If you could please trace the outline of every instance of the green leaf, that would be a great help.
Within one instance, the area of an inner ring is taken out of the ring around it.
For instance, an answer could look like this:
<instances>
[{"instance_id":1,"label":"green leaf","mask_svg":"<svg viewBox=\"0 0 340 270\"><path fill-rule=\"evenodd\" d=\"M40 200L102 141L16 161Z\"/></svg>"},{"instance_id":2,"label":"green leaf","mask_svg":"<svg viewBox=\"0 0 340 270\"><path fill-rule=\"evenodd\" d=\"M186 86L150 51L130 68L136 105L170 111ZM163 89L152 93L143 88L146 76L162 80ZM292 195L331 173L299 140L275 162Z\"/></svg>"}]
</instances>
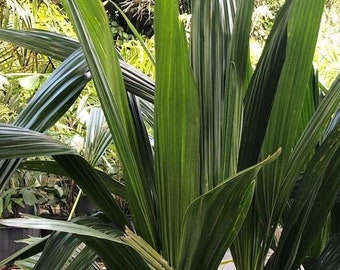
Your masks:
<instances>
[{"instance_id":1,"label":"green leaf","mask_svg":"<svg viewBox=\"0 0 340 270\"><path fill-rule=\"evenodd\" d=\"M199 90L201 115L201 144L200 148L201 168L201 189L203 193L215 186L231 175L236 173L236 166L238 155L242 109L242 102L248 79L247 72L249 59L248 54L248 40L250 28L250 15L253 5L253 1L238 1L238 7L235 1L214 1L193 1L192 6L191 47L191 61L195 79Z\"/></svg>"},{"instance_id":2,"label":"green leaf","mask_svg":"<svg viewBox=\"0 0 340 270\"><path fill-rule=\"evenodd\" d=\"M50 230L54 230L74 234L82 241L99 255L106 265L107 269L137 269L135 270L149 269L141 256L121 240L122 232L112 227L112 224L104 223L102 219L91 217L84 218L75 220L76 223L41 218L15 219L1 220L0 224L24 228L38 228ZM52 253L46 255L46 262L49 256L53 256L54 250L61 252L64 250L60 248L64 246L60 241L53 241L53 237L49 243L49 245L53 247L50 251ZM62 241L73 243L75 240L73 236L64 234L56 239L65 239ZM66 250L64 251L70 253L75 249L73 245L69 246L70 250ZM43 270L47 263L41 265ZM111 255L115 253L115 257ZM58 258L58 256L53 257Z\"/></svg>"},{"instance_id":3,"label":"green leaf","mask_svg":"<svg viewBox=\"0 0 340 270\"><path fill-rule=\"evenodd\" d=\"M200 194L199 171L199 111L198 96L189 62L189 51L183 27L178 18L178 1L174 0L155 1L155 29L156 71L155 114L155 156L156 178L157 201L159 205L159 217L162 245L161 249L165 258L172 265L176 265L179 258L180 239L183 229L182 225L185 212L190 203Z\"/></svg>"},{"instance_id":4,"label":"green leaf","mask_svg":"<svg viewBox=\"0 0 340 270\"><path fill-rule=\"evenodd\" d=\"M331 238L331 239L313 267L313 269L317 270L330 269L339 269L340 265L340 235L336 235Z\"/></svg>"},{"instance_id":5,"label":"green leaf","mask_svg":"<svg viewBox=\"0 0 340 270\"><path fill-rule=\"evenodd\" d=\"M60 155L52 157L59 163L71 178L74 179L84 192L111 220L115 222L116 226L122 230L125 226L129 224L128 220L124 215L120 207L117 202L112 195L107 189L97 171L92 168L85 159L79 156L75 155Z\"/></svg>"},{"instance_id":6,"label":"green leaf","mask_svg":"<svg viewBox=\"0 0 340 270\"><path fill-rule=\"evenodd\" d=\"M0 146L1 150L0 155L0 159L17 158L22 158L35 156L40 155L51 155L68 154L72 154L75 152L67 146L62 143L43 134L23 128L17 127L12 125L4 124L0 124Z\"/></svg>"},{"instance_id":7,"label":"green leaf","mask_svg":"<svg viewBox=\"0 0 340 270\"><path fill-rule=\"evenodd\" d=\"M302 106L310 77L310 68L312 64L315 47L320 23L324 5L324 1L304 1L292 1L289 11L287 26L287 37L286 56L278 84L277 90L262 149L262 154L266 156L279 146L283 149L282 154L278 160L265 168L263 172L264 179L260 183L266 186L260 188L259 199L263 205L268 204L266 216L270 216L272 207L276 199L275 196L268 197L266 194L261 194L263 189L270 190L275 194L280 193L280 183L282 182L284 171L291 154L291 149L294 148L296 141L296 133L299 126L295 124L298 123L301 116ZM272 182L273 178L278 180Z\"/></svg>"},{"instance_id":8,"label":"green leaf","mask_svg":"<svg viewBox=\"0 0 340 270\"><path fill-rule=\"evenodd\" d=\"M303 169L303 167L307 161L306 159L314 152L315 148L324 135L325 129L335 111L336 111L339 105L340 99L340 77L339 75L330 88L326 96L322 100L296 145L288 163L284 183L282 187L283 190L282 195L285 194L285 196L289 195L291 189L295 182L295 180L298 175Z\"/></svg>"},{"instance_id":9,"label":"green leaf","mask_svg":"<svg viewBox=\"0 0 340 270\"><path fill-rule=\"evenodd\" d=\"M286 55L287 35L287 23L291 1L286 1L279 11L275 19L275 22L267 39L259 61L257 65L248 87L244 102L243 122L238 164L238 170L242 170L258 162L272 109L273 104ZM257 269L262 269L264 260L268 249L263 243L263 239L267 237L267 230L259 220L267 206L260 204L258 208L255 200L243 225L231 248L232 253L236 267L242 269L252 268ZM263 189L259 179L257 192L260 192L267 189L264 185ZM266 217L263 222L267 222ZM271 235L268 241L271 241ZM267 180L272 182L272 179ZM259 215L252 214L259 213Z\"/></svg>"},{"instance_id":10,"label":"green leaf","mask_svg":"<svg viewBox=\"0 0 340 270\"><path fill-rule=\"evenodd\" d=\"M33 192L33 190L24 188L23 188L22 187L21 192L23 199L24 203L28 205L34 205L34 204L39 202L39 201L36 197Z\"/></svg>"},{"instance_id":11,"label":"green leaf","mask_svg":"<svg viewBox=\"0 0 340 270\"><path fill-rule=\"evenodd\" d=\"M81 56L81 51L78 50L74 53L56 70L49 77L41 87L30 100L26 107L21 112L14 122L15 125L32 129L42 132L46 131L49 128L66 112L76 99L89 79L84 72L87 70L85 61ZM10 177L21 161L17 159L15 160L4 160L0 162L0 184L1 190L4 188Z\"/></svg>"},{"instance_id":12,"label":"green leaf","mask_svg":"<svg viewBox=\"0 0 340 270\"><path fill-rule=\"evenodd\" d=\"M13 203L23 208L25 207L24 203L23 198L18 198L12 197L11 199L11 203ZM13 205L11 205L11 209L13 210ZM12 212L11 210L10 212Z\"/></svg>"},{"instance_id":13,"label":"green leaf","mask_svg":"<svg viewBox=\"0 0 340 270\"><path fill-rule=\"evenodd\" d=\"M56 162L55 161L37 160L25 160L20 163L20 164L19 168L24 170L37 171L41 172L50 173L57 175L63 176L67 176L67 172Z\"/></svg>"},{"instance_id":14,"label":"green leaf","mask_svg":"<svg viewBox=\"0 0 340 270\"><path fill-rule=\"evenodd\" d=\"M138 253L142 255L144 259L149 265L152 269L159 269L170 270L174 269L170 267L165 259L147 243L147 242L127 228L126 228L124 237L121 237L123 241L128 244L135 249Z\"/></svg>"},{"instance_id":15,"label":"green leaf","mask_svg":"<svg viewBox=\"0 0 340 270\"><path fill-rule=\"evenodd\" d=\"M155 248L158 244L158 236L152 190L154 183L153 175L148 175L147 172L153 169L152 164L147 164L143 161L145 153L142 153L138 141L138 136L130 110L126 92L124 86L122 74L113 44L106 14L103 8L101 1L74 1L64 0L63 4L70 17L79 39L91 72L96 88L106 119L119 153L120 159L124 167L126 188L126 192L130 209L134 218L134 224L139 233L145 239ZM146 170L145 166L149 166Z\"/></svg>"},{"instance_id":16,"label":"green leaf","mask_svg":"<svg viewBox=\"0 0 340 270\"><path fill-rule=\"evenodd\" d=\"M66 269L69 270L77 270L82 268L80 267L88 267L92 270L91 265L94 267L95 267L94 262L97 258L98 257L93 250L86 246L80 251L78 252L77 253L76 257L72 259L71 263L68 265ZM96 269L100 270L101 269L98 265L96 268Z\"/></svg>"},{"instance_id":17,"label":"green leaf","mask_svg":"<svg viewBox=\"0 0 340 270\"><path fill-rule=\"evenodd\" d=\"M63 61L79 48L80 46L79 42L68 37L52 32L41 30L34 30L26 31L11 29L0 29L0 39L4 40L29 49L40 52L58 60ZM154 90L155 86L153 81L145 74L125 62L121 60L119 61L123 74L123 76L127 91L128 91L148 101L153 103L154 97ZM82 54L82 60L84 57L83 52Z\"/></svg>"},{"instance_id":18,"label":"green leaf","mask_svg":"<svg viewBox=\"0 0 340 270\"><path fill-rule=\"evenodd\" d=\"M54 157L63 167L73 179L76 179L85 192L112 220L116 222L117 226L123 229L128 223L116 201L101 181L99 176L95 170L81 157L74 154L74 151L67 146L58 141L51 138L43 134L35 132L25 129L8 125L0 124L0 147L2 150L0 153L0 159L14 157L29 157L41 155L54 155Z\"/></svg>"},{"instance_id":19,"label":"green leaf","mask_svg":"<svg viewBox=\"0 0 340 270\"><path fill-rule=\"evenodd\" d=\"M254 4L253 0L242 0L237 3L235 16L230 43L229 61L227 64L226 79L228 83L225 95L225 120L226 124L224 130L222 148L225 148L223 155L223 167L224 178L234 175L237 171L237 167L240 144L242 125L243 102L251 75L252 70L249 57L249 38L251 26L251 21ZM275 149L272 149L272 152L266 154L268 155L277 150L280 146ZM233 1L229 1L229 5L232 5Z\"/></svg>"},{"instance_id":20,"label":"green leaf","mask_svg":"<svg viewBox=\"0 0 340 270\"><path fill-rule=\"evenodd\" d=\"M60 61L64 61L68 57L75 51L80 47L79 42L75 40L57 33L52 32L44 30L34 30L26 31L14 29L0 29L0 39L4 41L10 42L20 46L24 47L33 51L38 51Z\"/></svg>"},{"instance_id":21,"label":"green leaf","mask_svg":"<svg viewBox=\"0 0 340 270\"><path fill-rule=\"evenodd\" d=\"M34 90L38 88L40 84L41 76L40 74L33 74L35 75L23 76L18 79L18 81L19 83L22 88L29 90Z\"/></svg>"},{"instance_id":22,"label":"green leaf","mask_svg":"<svg viewBox=\"0 0 340 270\"><path fill-rule=\"evenodd\" d=\"M315 141L313 146L305 152L300 152L301 156L291 164L292 153L296 150L297 139L303 129L301 122L303 108L311 78L310 72L324 1L295 1L287 0L283 6L276 20L264 51L263 59L254 75L251 87L257 87L247 93L245 113L245 125L252 125L248 127L243 127L244 133L240 155L240 168L245 168L260 158L267 155L279 147L282 147L282 155L275 161L264 168L259 174L254 203L240 233L233 250L234 260L237 268L245 268L262 269L275 231L298 174L316 146ZM294 171L294 175L290 174L289 178L285 178L287 171L302 165L299 169ZM314 130L315 134L323 130L320 125L320 130ZM276 69L272 67L277 64Z\"/></svg>"},{"instance_id":23,"label":"green leaf","mask_svg":"<svg viewBox=\"0 0 340 270\"><path fill-rule=\"evenodd\" d=\"M0 197L0 216L1 218L3 213L4 207L4 203L3 198Z\"/></svg>"},{"instance_id":24,"label":"green leaf","mask_svg":"<svg viewBox=\"0 0 340 270\"><path fill-rule=\"evenodd\" d=\"M340 152L340 142L338 139L340 135L340 125L338 125L316 151L304 174L300 188L295 198L290 211L287 217L287 221L280 239L278 248L274 255L269 269L290 269L298 267L302 262L307 253L318 236L334 203L336 193L340 184L340 170L339 168L340 160L339 156ZM317 216L314 214L318 212Z\"/></svg>"},{"instance_id":25,"label":"green leaf","mask_svg":"<svg viewBox=\"0 0 340 270\"><path fill-rule=\"evenodd\" d=\"M22 218L4 219L0 220L0 224L7 226L22 228L40 229L60 231L73 234L93 237L101 239L105 239L113 242L122 243L120 239L122 232L117 230L114 230L109 234L99 231L91 227L70 222L41 218L35 218L31 217L29 218Z\"/></svg>"},{"instance_id":26,"label":"green leaf","mask_svg":"<svg viewBox=\"0 0 340 270\"><path fill-rule=\"evenodd\" d=\"M217 269L227 249L231 244L238 232L247 214L249 208L251 204L255 187L255 178L258 172L262 167L276 159L279 155L281 151L280 148L276 153L252 167L240 172L198 198L190 205L185 216L183 233L180 254L180 261L177 269Z\"/></svg>"},{"instance_id":27,"label":"green leaf","mask_svg":"<svg viewBox=\"0 0 340 270\"><path fill-rule=\"evenodd\" d=\"M103 261L105 265L108 270L124 269L139 270L144 270L155 269L150 267L146 263L137 252L127 245L123 245L110 242L106 240L102 240L91 237L86 237L80 236L80 239L84 241L91 249L95 250L100 257ZM111 256L114 252L115 256Z\"/></svg>"},{"instance_id":28,"label":"green leaf","mask_svg":"<svg viewBox=\"0 0 340 270\"><path fill-rule=\"evenodd\" d=\"M108 147L112 141L112 137L110 132L107 128L104 116L101 109L97 108L91 108L89 116L86 123L86 135L84 149L84 156L87 161L93 166L95 166Z\"/></svg>"},{"instance_id":29,"label":"green leaf","mask_svg":"<svg viewBox=\"0 0 340 270\"><path fill-rule=\"evenodd\" d=\"M80 49L78 49L65 60L49 77L31 99L30 101L17 118L14 123L16 125L32 129L40 132L44 132L54 124L69 108L75 101L84 87L90 79L88 74L86 74L87 66Z\"/></svg>"},{"instance_id":30,"label":"green leaf","mask_svg":"<svg viewBox=\"0 0 340 270\"><path fill-rule=\"evenodd\" d=\"M320 96L319 84L318 73L312 68L310 73L311 79L309 80L308 89L305 98L301 115L299 123L299 128L296 135L296 139L295 141L297 142L303 133L310 120L311 120L317 108L320 104L321 99Z\"/></svg>"},{"instance_id":31,"label":"green leaf","mask_svg":"<svg viewBox=\"0 0 340 270\"><path fill-rule=\"evenodd\" d=\"M287 1L277 14L275 22L267 39L262 53L248 87L247 93L245 97L242 133L238 165L238 170L242 170L257 163L259 159L260 152L263 142L277 88L278 83L281 73L285 58L285 54L287 38L287 20L289 8Z\"/></svg>"},{"instance_id":32,"label":"green leaf","mask_svg":"<svg viewBox=\"0 0 340 270\"><path fill-rule=\"evenodd\" d=\"M48 240L46 244L44 250L47 251L42 253L37 263L35 264L34 269L44 269L47 264L50 269L64 269L65 265L69 262L71 256L74 251L82 242L75 236L69 233L60 232L56 232L51 235Z\"/></svg>"}]
</instances>

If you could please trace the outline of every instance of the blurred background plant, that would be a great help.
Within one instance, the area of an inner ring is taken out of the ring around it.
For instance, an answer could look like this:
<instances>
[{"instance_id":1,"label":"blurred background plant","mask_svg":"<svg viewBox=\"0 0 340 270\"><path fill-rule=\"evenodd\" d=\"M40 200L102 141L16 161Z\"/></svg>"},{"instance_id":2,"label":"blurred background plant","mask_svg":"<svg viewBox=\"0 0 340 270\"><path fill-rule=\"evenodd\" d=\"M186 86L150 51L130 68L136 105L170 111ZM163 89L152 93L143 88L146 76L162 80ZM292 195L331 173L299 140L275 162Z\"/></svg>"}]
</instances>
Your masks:
<instances>
[{"instance_id":1,"label":"blurred background plant","mask_svg":"<svg viewBox=\"0 0 340 270\"><path fill-rule=\"evenodd\" d=\"M3 123L11 123L16 117L34 93L55 69L60 63L56 60L31 50L2 41L0 41L0 121ZM73 200L70 190L70 181L55 175L27 171L19 168L12 178L7 187L0 195L0 206L1 214L5 208L12 216L18 216L18 209L22 210L25 205L39 205L37 208L50 215L68 216ZM56 32L73 37L75 37L72 27L68 21L64 11L57 1L47 0L0 0L0 28L25 30L35 28ZM74 133L74 131L67 120L69 115L66 115L54 129L59 131L51 131L52 134L58 134L59 138L70 141ZM77 105L75 104L73 110L68 113L74 115L77 110ZM91 93L91 84L86 89ZM19 176L21 176L21 181L17 181ZM40 212L36 210L36 215Z\"/></svg>"},{"instance_id":2,"label":"blurred background plant","mask_svg":"<svg viewBox=\"0 0 340 270\"><path fill-rule=\"evenodd\" d=\"M0 9L0 28L20 29L22 30L34 28L43 29L64 34L71 37L75 37L73 30L66 18L66 16L63 10L55 1L47 0L42 1L34 0L1 0ZM2 73L16 72L35 73L48 73L52 72L57 64L57 61L33 51L4 42L0 42L0 64Z\"/></svg>"},{"instance_id":3,"label":"blurred background plant","mask_svg":"<svg viewBox=\"0 0 340 270\"><path fill-rule=\"evenodd\" d=\"M326 8L322 20L316 52L314 60L319 72L319 78L320 82L328 88L336 77L340 70L340 40L339 36L340 30L340 0L328 0L326 3Z\"/></svg>"},{"instance_id":4,"label":"blurred background plant","mask_svg":"<svg viewBox=\"0 0 340 270\"><path fill-rule=\"evenodd\" d=\"M131 30L130 30L126 21L122 15L115 8L114 4L117 4L122 9L129 20L134 26L141 35L147 38L152 38L154 31L153 27L154 9L154 0L110 0L105 2L105 8L109 18L112 31L115 40L119 42L119 46L123 40L134 39ZM191 14L191 0L179 0L179 6L180 14Z\"/></svg>"},{"instance_id":5,"label":"blurred background plant","mask_svg":"<svg viewBox=\"0 0 340 270\"><path fill-rule=\"evenodd\" d=\"M340 0L327 0L321 23L318 41L316 51L314 57L314 64L318 71L320 83L323 85L322 89L329 88L340 70L340 40L339 36L340 30L340 16ZM254 67L258 61L262 51L265 41L274 22L275 15L284 1L282 0L257 0L255 3L255 8L253 16L250 47L251 61Z\"/></svg>"}]
</instances>

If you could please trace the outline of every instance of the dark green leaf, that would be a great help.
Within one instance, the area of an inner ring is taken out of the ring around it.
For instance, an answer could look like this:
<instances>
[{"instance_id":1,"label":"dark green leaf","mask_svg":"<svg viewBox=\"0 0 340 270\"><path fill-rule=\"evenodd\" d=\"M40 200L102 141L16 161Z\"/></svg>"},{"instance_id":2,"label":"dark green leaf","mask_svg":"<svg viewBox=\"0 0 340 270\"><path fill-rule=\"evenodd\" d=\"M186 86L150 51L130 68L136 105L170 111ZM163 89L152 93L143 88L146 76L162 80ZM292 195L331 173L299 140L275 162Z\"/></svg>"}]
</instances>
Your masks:
<instances>
[{"instance_id":1,"label":"dark green leaf","mask_svg":"<svg viewBox=\"0 0 340 270\"><path fill-rule=\"evenodd\" d=\"M314 267L313 268L314 270L335 269L339 269L340 267L340 235L336 235L331 239L326 247L323 252L318 259Z\"/></svg>"},{"instance_id":2,"label":"dark green leaf","mask_svg":"<svg viewBox=\"0 0 340 270\"><path fill-rule=\"evenodd\" d=\"M277 251L273 255L274 257L268 269L289 269L296 268L302 263L304 258L319 235L320 232L334 203L336 193L340 185L340 143L339 139L340 133L340 127L339 124L316 151L304 174L299 191L295 197L282 234ZM314 215L317 211L318 215Z\"/></svg>"},{"instance_id":3,"label":"dark green leaf","mask_svg":"<svg viewBox=\"0 0 340 270\"><path fill-rule=\"evenodd\" d=\"M79 251L76 251L76 257L72 259L71 263L64 269L71 270L78 270L85 267L89 267L89 269L93 270L95 269L100 270L101 268L94 263L94 262L98 256L97 256L93 250L86 246Z\"/></svg>"},{"instance_id":4,"label":"dark green leaf","mask_svg":"<svg viewBox=\"0 0 340 270\"><path fill-rule=\"evenodd\" d=\"M17 127L12 125L4 124L0 124L0 144L1 150L0 155L0 159L13 158L22 158L35 156L40 155L51 155L68 154L72 154L75 152L67 146L62 143L43 134L23 128Z\"/></svg>"},{"instance_id":5,"label":"dark green leaf","mask_svg":"<svg viewBox=\"0 0 340 270\"><path fill-rule=\"evenodd\" d=\"M85 194L87 194L94 203L122 230L125 226L129 224L121 209L116 201L112 195L107 189L101 180L100 174L89 165L85 159L79 156L75 155L59 155L53 157L63 168L71 178L75 180L77 184L81 187Z\"/></svg>"},{"instance_id":6,"label":"dark green leaf","mask_svg":"<svg viewBox=\"0 0 340 270\"><path fill-rule=\"evenodd\" d=\"M50 269L63 269L69 260L72 254L76 248L80 245L81 241L73 235L69 233L60 232L56 232L51 235L48 240L45 246L45 252L42 253L38 261L35 265L34 270L41 270L46 269L47 264Z\"/></svg>"}]
</instances>

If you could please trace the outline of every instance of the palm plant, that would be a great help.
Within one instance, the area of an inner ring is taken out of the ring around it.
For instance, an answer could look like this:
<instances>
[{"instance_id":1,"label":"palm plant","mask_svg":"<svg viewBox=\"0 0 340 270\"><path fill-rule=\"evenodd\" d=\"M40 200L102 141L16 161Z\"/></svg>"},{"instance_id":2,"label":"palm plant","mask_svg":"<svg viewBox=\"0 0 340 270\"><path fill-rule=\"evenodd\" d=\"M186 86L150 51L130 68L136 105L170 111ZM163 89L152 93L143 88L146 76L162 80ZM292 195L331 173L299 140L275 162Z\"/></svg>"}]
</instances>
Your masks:
<instances>
[{"instance_id":1,"label":"palm plant","mask_svg":"<svg viewBox=\"0 0 340 270\"><path fill-rule=\"evenodd\" d=\"M156 78L155 89L152 81L117 58L101 1L64 0L63 4L69 15L77 34L79 42L49 32L0 30L0 38L42 52L63 61L62 65L53 73L12 125L0 124L1 183L5 181L23 158L40 155L50 155L56 161L39 167L71 176L102 211L100 215L63 222L32 218L1 221L3 225L60 230L48 239L43 238L7 259L3 263L43 251L34 269L43 269L47 262L51 269L86 269L99 255L108 269L216 269L229 246L237 269L298 269L302 263L308 269L307 258L315 259L310 266L319 269L339 269L338 236L333 237L328 233L320 240L320 233L329 227L328 216L333 207L340 182L340 129L337 111L340 99L340 78L336 79L325 96L320 97L317 74L311 67L324 1L318 0L287 0L279 11L263 52L255 70L251 69L249 58L249 34L254 1L244 0L192 1L192 25L189 50L184 31L178 19L178 4L176 0L155 0L155 22ZM116 182L102 172L94 169L86 160L61 143L43 134L70 106L90 78L88 67L94 81L101 105L124 169L124 186ZM112 194L125 198L132 216L128 217L122 212ZM154 131L154 145L150 143L143 121L148 121ZM282 228L281 237L277 240L274 236L279 224ZM87 247L75 253L82 241ZM266 260L270 248L274 253Z\"/></svg>"}]
</instances>

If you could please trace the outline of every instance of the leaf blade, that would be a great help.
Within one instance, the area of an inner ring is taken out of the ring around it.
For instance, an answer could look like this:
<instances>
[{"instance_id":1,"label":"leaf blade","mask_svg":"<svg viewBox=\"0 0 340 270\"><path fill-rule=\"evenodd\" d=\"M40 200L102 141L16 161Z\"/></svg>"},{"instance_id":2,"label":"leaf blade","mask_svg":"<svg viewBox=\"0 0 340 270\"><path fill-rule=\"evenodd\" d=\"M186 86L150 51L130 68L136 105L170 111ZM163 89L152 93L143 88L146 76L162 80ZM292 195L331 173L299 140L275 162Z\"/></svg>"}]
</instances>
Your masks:
<instances>
[{"instance_id":1,"label":"leaf blade","mask_svg":"<svg viewBox=\"0 0 340 270\"><path fill-rule=\"evenodd\" d=\"M148 171L153 170L152 164L145 164L143 161L143 154L137 139L138 135L130 110L127 96L118 59L114 48L108 21L102 3L98 0L90 2L77 0L76 1L64 0L63 3L72 21L79 39L91 72L102 107L104 113L109 127L118 150L119 155L125 170L126 192L129 202L130 209L134 218L135 226L140 234L155 248L158 244L158 235L152 191L147 187L154 186L154 180L152 175L148 175ZM144 166L148 166L147 171Z\"/></svg>"},{"instance_id":2,"label":"leaf blade","mask_svg":"<svg viewBox=\"0 0 340 270\"><path fill-rule=\"evenodd\" d=\"M255 183L254 179L261 167L275 160L279 155L281 151L280 148L277 152L270 156L265 160L231 177L215 188L196 199L189 207L186 214L183 226L184 227L180 253L181 257L178 269L217 269L227 249L231 244L236 236L246 216L251 203L255 187ZM225 194L232 194L232 196L225 196Z\"/></svg>"},{"instance_id":3,"label":"leaf blade","mask_svg":"<svg viewBox=\"0 0 340 270\"><path fill-rule=\"evenodd\" d=\"M155 115L155 151L156 185L157 196L159 207L159 219L162 243L161 249L166 260L168 260L170 265L175 265L178 260L182 223L186 208L199 194L200 187L199 182L199 118L198 95L189 62L189 52L184 30L178 19L178 2L174 0L155 1L155 33L156 67Z\"/></svg>"}]
</instances>

